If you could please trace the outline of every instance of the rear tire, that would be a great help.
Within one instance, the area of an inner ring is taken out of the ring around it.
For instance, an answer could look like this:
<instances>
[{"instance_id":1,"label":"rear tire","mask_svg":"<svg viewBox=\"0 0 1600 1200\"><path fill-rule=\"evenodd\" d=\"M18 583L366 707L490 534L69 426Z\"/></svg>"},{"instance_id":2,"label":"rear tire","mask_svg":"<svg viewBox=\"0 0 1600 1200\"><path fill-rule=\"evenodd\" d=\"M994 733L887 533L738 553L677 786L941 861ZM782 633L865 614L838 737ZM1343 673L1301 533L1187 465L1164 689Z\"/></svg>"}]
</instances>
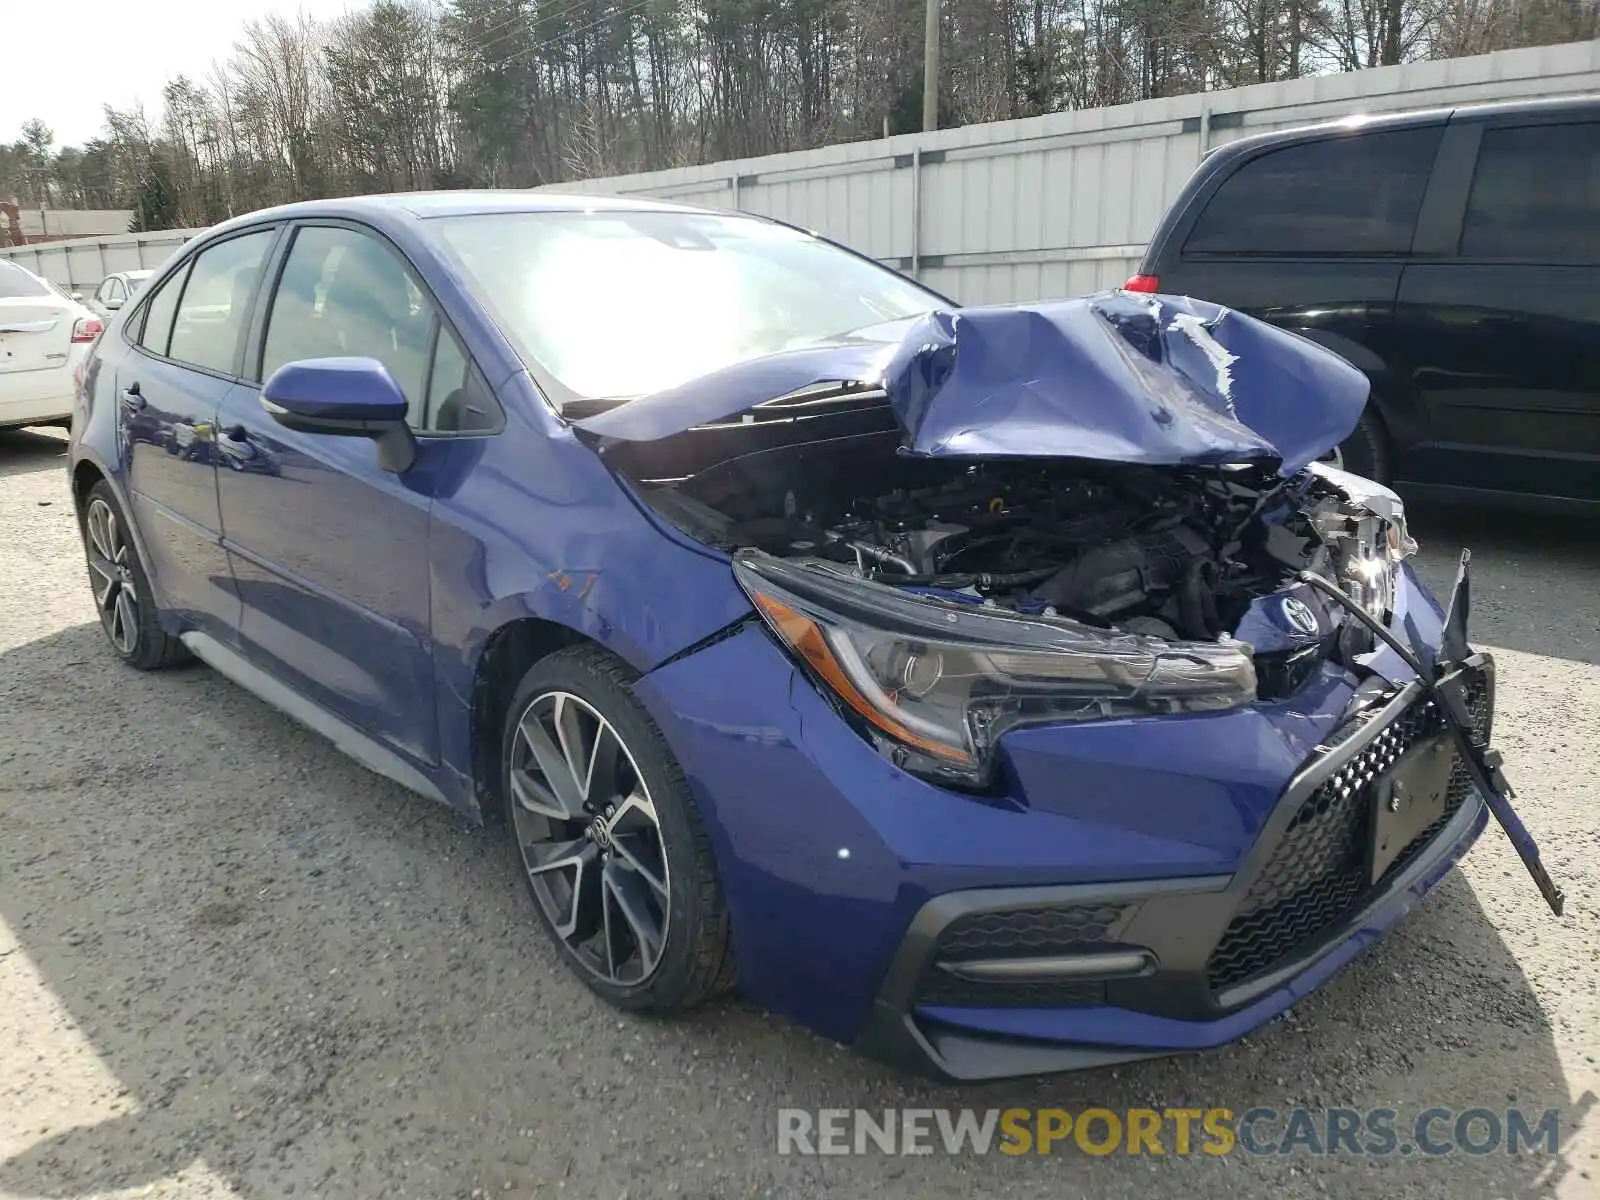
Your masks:
<instances>
[{"instance_id":1,"label":"rear tire","mask_svg":"<svg viewBox=\"0 0 1600 1200\"><path fill-rule=\"evenodd\" d=\"M140 558L127 518L111 486L103 478L90 489L85 499L80 530L84 544L92 593L102 628L112 648L124 662L140 670L162 669L189 660L189 653L179 640L162 630L148 574Z\"/></svg>"},{"instance_id":2,"label":"rear tire","mask_svg":"<svg viewBox=\"0 0 1600 1200\"><path fill-rule=\"evenodd\" d=\"M665 1013L689 1009L728 989L735 978L731 932L708 835L682 771L657 727L632 693L629 669L598 646L570 646L539 661L525 675L509 704L503 730L500 784L511 834L536 913L566 963L593 992L624 1010Z\"/></svg>"}]
</instances>

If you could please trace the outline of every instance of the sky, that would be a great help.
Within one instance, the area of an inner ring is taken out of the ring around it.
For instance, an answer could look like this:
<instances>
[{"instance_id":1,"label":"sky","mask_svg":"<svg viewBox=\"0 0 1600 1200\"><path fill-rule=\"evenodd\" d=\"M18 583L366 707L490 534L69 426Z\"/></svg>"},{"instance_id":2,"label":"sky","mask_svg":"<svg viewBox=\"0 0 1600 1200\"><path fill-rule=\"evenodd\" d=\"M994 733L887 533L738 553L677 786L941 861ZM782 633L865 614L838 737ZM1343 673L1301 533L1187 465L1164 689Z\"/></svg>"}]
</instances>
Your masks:
<instances>
[{"instance_id":1,"label":"sky","mask_svg":"<svg viewBox=\"0 0 1600 1200\"><path fill-rule=\"evenodd\" d=\"M38 116L55 132L56 146L79 145L102 132L104 104L122 108L141 101L152 121L159 115L161 91L168 79L181 73L202 78L210 73L211 63L227 58L246 20L276 12L288 16L301 11L322 20L359 6L359 0L31 0L0 6L0 144L15 141L24 122Z\"/></svg>"}]
</instances>

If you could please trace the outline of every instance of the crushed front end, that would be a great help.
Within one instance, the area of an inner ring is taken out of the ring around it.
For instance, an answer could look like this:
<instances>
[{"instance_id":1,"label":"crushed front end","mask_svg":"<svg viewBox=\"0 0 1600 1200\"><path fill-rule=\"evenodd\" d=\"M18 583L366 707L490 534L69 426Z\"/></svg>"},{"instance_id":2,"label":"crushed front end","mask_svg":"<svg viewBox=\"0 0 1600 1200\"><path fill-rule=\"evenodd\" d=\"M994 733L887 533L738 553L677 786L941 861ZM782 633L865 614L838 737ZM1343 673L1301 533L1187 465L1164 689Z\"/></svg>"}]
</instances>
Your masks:
<instances>
[{"instance_id":1,"label":"crushed front end","mask_svg":"<svg viewBox=\"0 0 1600 1200\"><path fill-rule=\"evenodd\" d=\"M1288 470L1280 456L1246 453L1251 435L1226 414L1202 417L1149 374L1140 350L1133 373L1199 430L1188 443L1232 446L1220 460L1206 448L1172 462L1106 461L1057 428L1054 455L942 453L926 440L941 391L912 405L873 385L811 387L668 438L614 441L604 451L644 505L681 534L728 554L753 618L641 680L639 689L700 796L717 849L747 993L825 1034L906 1066L961 1080L1057 1070L1220 1045L1261 1024L1323 982L1437 883L1484 829L1496 782L1484 773L1494 705L1493 660L1470 652L1410 568L1414 544L1398 496L1318 462ZM1176 319L1168 331L1218 372L1219 405L1233 410L1229 352ZM979 440L1023 448L1024 434L988 426ZM946 410L937 444L971 439ZM911 374L950 382L961 372L923 364ZM1128 434L1124 412L1104 421Z\"/></svg>"}]
</instances>

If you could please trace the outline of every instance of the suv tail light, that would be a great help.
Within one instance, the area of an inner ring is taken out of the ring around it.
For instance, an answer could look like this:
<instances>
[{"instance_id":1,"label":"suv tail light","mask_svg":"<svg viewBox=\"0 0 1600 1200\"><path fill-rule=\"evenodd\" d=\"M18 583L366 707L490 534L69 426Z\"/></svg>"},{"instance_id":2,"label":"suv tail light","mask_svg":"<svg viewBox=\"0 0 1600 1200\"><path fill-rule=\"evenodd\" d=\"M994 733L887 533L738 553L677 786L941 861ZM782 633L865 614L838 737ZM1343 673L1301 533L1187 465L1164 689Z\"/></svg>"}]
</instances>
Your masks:
<instances>
[{"instance_id":1,"label":"suv tail light","mask_svg":"<svg viewBox=\"0 0 1600 1200\"><path fill-rule=\"evenodd\" d=\"M71 336L71 343L76 344L92 343L104 330L103 322L96 317L84 317L77 320L74 325Z\"/></svg>"},{"instance_id":2,"label":"suv tail light","mask_svg":"<svg viewBox=\"0 0 1600 1200\"><path fill-rule=\"evenodd\" d=\"M1123 290L1144 293L1157 293L1159 289L1159 276L1144 274L1135 274L1124 283Z\"/></svg>"}]
</instances>

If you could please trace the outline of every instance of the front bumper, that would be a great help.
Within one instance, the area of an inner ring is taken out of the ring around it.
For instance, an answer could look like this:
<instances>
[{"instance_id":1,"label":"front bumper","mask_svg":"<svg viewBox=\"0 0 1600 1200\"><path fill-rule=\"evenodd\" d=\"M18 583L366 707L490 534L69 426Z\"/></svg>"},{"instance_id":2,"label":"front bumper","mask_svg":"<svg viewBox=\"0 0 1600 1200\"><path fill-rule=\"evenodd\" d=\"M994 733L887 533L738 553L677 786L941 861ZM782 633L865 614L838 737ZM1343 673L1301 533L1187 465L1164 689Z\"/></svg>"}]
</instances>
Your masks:
<instances>
[{"instance_id":1,"label":"front bumper","mask_svg":"<svg viewBox=\"0 0 1600 1200\"><path fill-rule=\"evenodd\" d=\"M1458 757L1453 763L1443 814L1412 836L1374 884L1366 874L1373 811L1386 770L1409 748L1437 745L1443 720L1419 686L1412 683L1338 730L1298 773L1251 851L1231 876L1056 888L974 890L938 896L921 908L900 945L856 1044L861 1051L905 1068L948 1079L973 1080L1096 1066L1221 1045L1262 1024L1320 985L1403 915L1465 854L1485 826L1488 812ZM1491 669L1483 679L1476 707L1485 736L1493 701Z\"/></svg>"},{"instance_id":2,"label":"front bumper","mask_svg":"<svg viewBox=\"0 0 1600 1200\"><path fill-rule=\"evenodd\" d=\"M12 428L71 419L73 407L73 385L70 369L52 368L43 370L0 376L0 428Z\"/></svg>"},{"instance_id":3,"label":"front bumper","mask_svg":"<svg viewBox=\"0 0 1600 1200\"><path fill-rule=\"evenodd\" d=\"M833 1039L911 1067L958 1079L1034 1073L1203 1048L1231 1040L1286 1008L1330 976L1437 882L1484 828L1484 806L1470 788L1455 788L1443 820L1414 833L1376 883L1353 874L1368 809L1353 799L1334 805L1324 784L1368 795L1345 769L1380 770L1404 721L1413 741L1420 688L1385 661L1367 686L1331 663L1287 699L1220 714L1178 715L1020 729L1006 736L1005 793L989 797L962 796L898 770L849 727L760 627L751 623L646 675L635 685L688 776L710 833L733 926L742 989L752 998ZM1123 956L1096 977L1080 960L1067 964L1071 978L962 980L938 964L1026 957L1080 958L1106 953ZM1407 570L1400 609L1419 641L1437 645L1441 613Z\"/></svg>"}]
</instances>

